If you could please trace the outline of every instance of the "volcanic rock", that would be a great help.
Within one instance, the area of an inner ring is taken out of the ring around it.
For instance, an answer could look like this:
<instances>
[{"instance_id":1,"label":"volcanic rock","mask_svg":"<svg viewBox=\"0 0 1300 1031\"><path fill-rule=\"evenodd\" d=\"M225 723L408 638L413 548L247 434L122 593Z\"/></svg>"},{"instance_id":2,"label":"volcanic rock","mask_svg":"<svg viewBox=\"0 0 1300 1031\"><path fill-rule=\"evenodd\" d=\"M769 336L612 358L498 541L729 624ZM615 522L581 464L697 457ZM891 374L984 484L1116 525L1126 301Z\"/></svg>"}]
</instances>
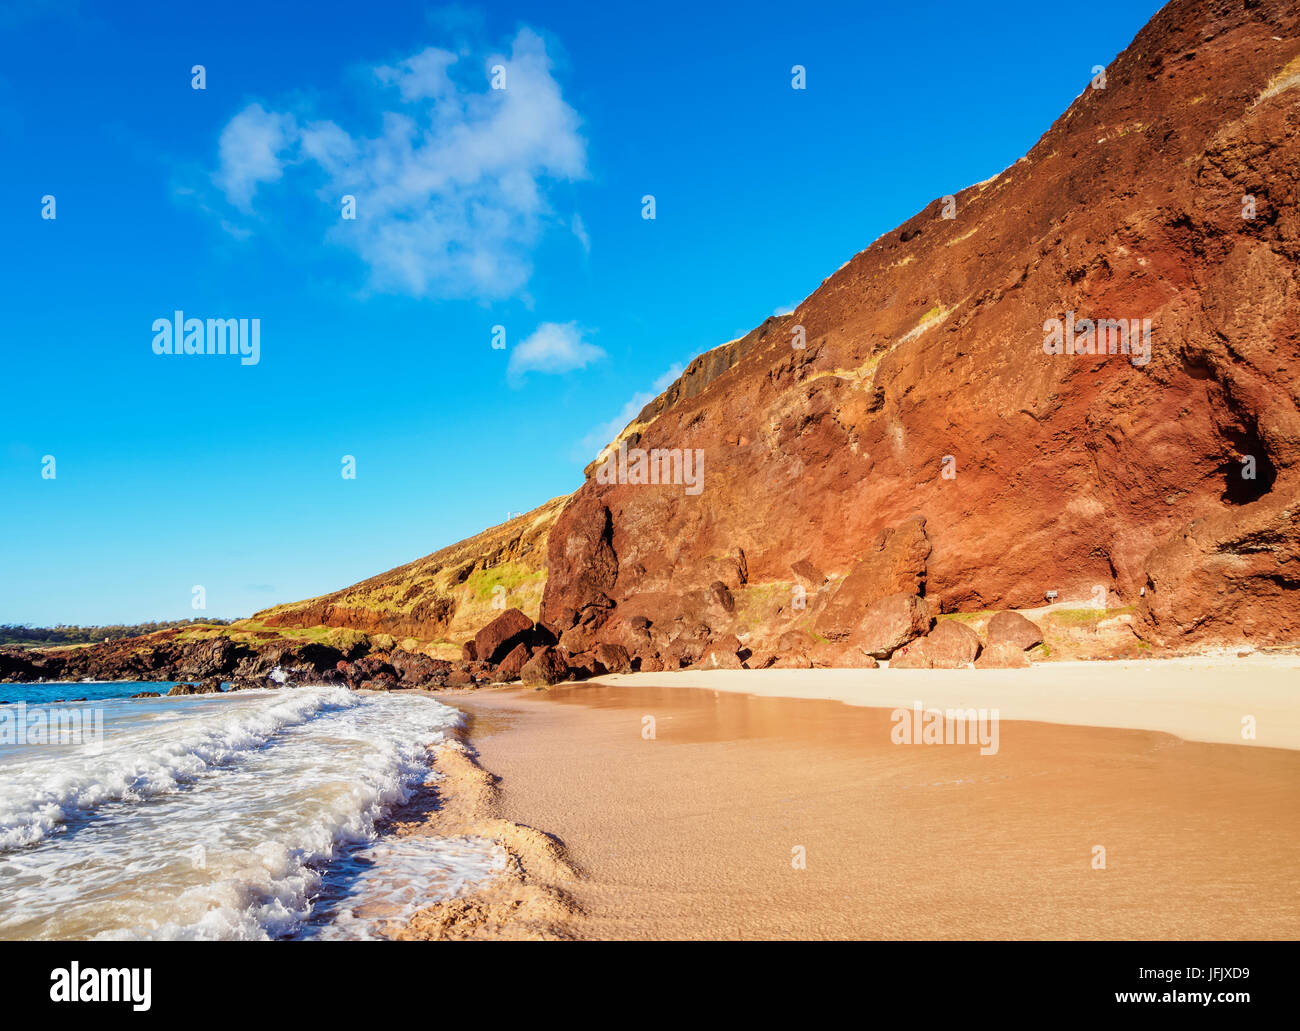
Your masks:
<instances>
[{"instance_id":1,"label":"volcanic rock","mask_svg":"<svg viewBox=\"0 0 1300 1031\"><path fill-rule=\"evenodd\" d=\"M739 655L743 647L740 641L733 635L727 635L708 645L700 658L698 664L701 668L712 669L741 669L743 664Z\"/></svg>"},{"instance_id":2,"label":"volcanic rock","mask_svg":"<svg viewBox=\"0 0 1300 1031\"><path fill-rule=\"evenodd\" d=\"M947 619L938 621L932 630L919 642L932 668L945 669L963 668L975 661L981 649L981 644L978 634L969 626L956 620Z\"/></svg>"},{"instance_id":3,"label":"volcanic rock","mask_svg":"<svg viewBox=\"0 0 1300 1031\"><path fill-rule=\"evenodd\" d=\"M792 563L791 570L800 582L814 589L820 588L826 581L826 575L810 561L805 558Z\"/></svg>"},{"instance_id":4,"label":"volcanic rock","mask_svg":"<svg viewBox=\"0 0 1300 1031\"><path fill-rule=\"evenodd\" d=\"M530 652L527 644L519 643L498 664L496 672L496 678L501 681L511 681L519 679L523 667L527 662L530 656Z\"/></svg>"},{"instance_id":5,"label":"volcanic rock","mask_svg":"<svg viewBox=\"0 0 1300 1031\"><path fill-rule=\"evenodd\" d=\"M1016 644L1003 641L995 644L989 644L983 651L975 663L976 669L1029 668L1032 664L1025 651Z\"/></svg>"},{"instance_id":6,"label":"volcanic rock","mask_svg":"<svg viewBox=\"0 0 1300 1031\"><path fill-rule=\"evenodd\" d=\"M840 586L816 623L817 632L834 641L847 637L859 623L863 615L874 603L887 596L900 594L915 595L925 587L926 563L932 547L925 531L925 520L919 517L880 532L871 548Z\"/></svg>"},{"instance_id":7,"label":"volcanic rock","mask_svg":"<svg viewBox=\"0 0 1300 1031\"><path fill-rule=\"evenodd\" d=\"M897 649L889 658L889 666L890 670L903 669L929 669L934 667L926 653L926 638L921 638Z\"/></svg>"},{"instance_id":8,"label":"volcanic rock","mask_svg":"<svg viewBox=\"0 0 1300 1031\"><path fill-rule=\"evenodd\" d=\"M631 660L626 649L622 645L609 643L602 643L596 645L593 651L594 658L601 664L608 673L629 673L632 668Z\"/></svg>"},{"instance_id":9,"label":"volcanic rock","mask_svg":"<svg viewBox=\"0 0 1300 1031\"><path fill-rule=\"evenodd\" d=\"M533 630L533 621L516 607L505 611L480 630L474 638L475 656L477 660L489 663L497 663Z\"/></svg>"},{"instance_id":10,"label":"volcanic rock","mask_svg":"<svg viewBox=\"0 0 1300 1031\"><path fill-rule=\"evenodd\" d=\"M926 599L907 594L893 594L876 602L869 607L846 642L848 648L879 659L887 658L897 648L927 633L933 620Z\"/></svg>"},{"instance_id":11,"label":"volcanic rock","mask_svg":"<svg viewBox=\"0 0 1300 1031\"><path fill-rule=\"evenodd\" d=\"M735 603L733 595L727 585L721 581L714 581L709 588L710 600L715 604L721 606L726 612L733 612L735 608Z\"/></svg>"},{"instance_id":12,"label":"volcanic rock","mask_svg":"<svg viewBox=\"0 0 1300 1031\"><path fill-rule=\"evenodd\" d=\"M569 672L568 666L558 649L546 646L539 649L522 667L521 678L524 683L530 685L553 685L567 679Z\"/></svg>"},{"instance_id":13,"label":"volcanic rock","mask_svg":"<svg viewBox=\"0 0 1300 1031\"><path fill-rule=\"evenodd\" d=\"M986 633L989 645L1005 643L1014 645L1025 651L1043 642L1042 630L1034 623L1018 612L1003 611L997 613L990 619Z\"/></svg>"}]
</instances>

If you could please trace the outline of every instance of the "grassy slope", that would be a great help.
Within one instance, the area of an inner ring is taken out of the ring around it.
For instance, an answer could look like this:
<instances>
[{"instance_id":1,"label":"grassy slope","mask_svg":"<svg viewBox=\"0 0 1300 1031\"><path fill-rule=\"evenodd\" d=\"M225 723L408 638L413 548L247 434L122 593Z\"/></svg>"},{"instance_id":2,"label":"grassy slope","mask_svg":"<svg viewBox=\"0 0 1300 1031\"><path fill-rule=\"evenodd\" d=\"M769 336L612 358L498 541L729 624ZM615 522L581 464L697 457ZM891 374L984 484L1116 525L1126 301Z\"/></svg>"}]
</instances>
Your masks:
<instances>
[{"instance_id":1,"label":"grassy slope","mask_svg":"<svg viewBox=\"0 0 1300 1031\"><path fill-rule=\"evenodd\" d=\"M568 498L564 495L518 517L417 560L328 595L269 608L231 626L231 632L278 634L285 637L312 632L324 640L342 624L368 630L372 637L396 629L390 636L405 647L447 657L459 654L459 646L504 607L517 607L536 619L546 578L547 543L550 531ZM328 617L331 627L320 625Z\"/></svg>"}]
</instances>

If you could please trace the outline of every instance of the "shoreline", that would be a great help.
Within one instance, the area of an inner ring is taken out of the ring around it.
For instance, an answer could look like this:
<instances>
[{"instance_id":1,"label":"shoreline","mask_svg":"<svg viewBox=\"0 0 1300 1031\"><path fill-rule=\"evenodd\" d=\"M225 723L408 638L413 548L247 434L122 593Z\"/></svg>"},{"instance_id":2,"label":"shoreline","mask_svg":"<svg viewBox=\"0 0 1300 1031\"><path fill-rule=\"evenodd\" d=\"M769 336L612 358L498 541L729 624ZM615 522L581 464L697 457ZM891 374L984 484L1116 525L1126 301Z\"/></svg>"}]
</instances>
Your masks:
<instances>
[{"instance_id":1,"label":"shoreline","mask_svg":"<svg viewBox=\"0 0 1300 1031\"><path fill-rule=\"evenodd\" d=\"M889 744L890 713L857 694L849 703L811 696L848 690L833 670L634 675L538 690L505 687L434 694L467 715L464 733L437 756L443 810L423 832L480 834L501 842L510 856L507 873L421 911L396 937L407 939L482 938L1018 938L1292 938L1300 935L1300 890L1291 874L1300 860L1300 831L1275 817L1300 805L1300 753L1259 740L1248 748L1182 738L1166 731L1089 725L1108 710L1096 698L1068 724L1002 716L1001 753L983 758L976 747L907 748ZM957 679L989 677L985 671L896 671L909 705L917 673ZM1096 847L1108 851L1108 868L1094 868ZM806 868L792 867L794 848L806 849ZM655 738L643 737L646 717L654 716ZM839 671L865 680L888 672ZM1016 702L1010 689L995 701Z\"/></svg>"},{"instance_id":2,"label":"shoreline","mask_svg":"<svg viewBox=\"0 0 1300 1031\"><path fill-rule=\"evenodd\" d=\"M886 709L909 708L919 699L928 707L998 709L1003 720L1032 721L1061 725L1166 732L1188 741L1300 750L1300 655L1255 653L1243 658L1209 655L1177 659L1081 661L1036 664L1028 669L944 670L834 669L696 670L608 675L585 682L594 686L692 688L755 696L839 701L847 705ZM1254 739L1243 739L1243 716L1255 717Z\"/></svg>"}]
</instances>

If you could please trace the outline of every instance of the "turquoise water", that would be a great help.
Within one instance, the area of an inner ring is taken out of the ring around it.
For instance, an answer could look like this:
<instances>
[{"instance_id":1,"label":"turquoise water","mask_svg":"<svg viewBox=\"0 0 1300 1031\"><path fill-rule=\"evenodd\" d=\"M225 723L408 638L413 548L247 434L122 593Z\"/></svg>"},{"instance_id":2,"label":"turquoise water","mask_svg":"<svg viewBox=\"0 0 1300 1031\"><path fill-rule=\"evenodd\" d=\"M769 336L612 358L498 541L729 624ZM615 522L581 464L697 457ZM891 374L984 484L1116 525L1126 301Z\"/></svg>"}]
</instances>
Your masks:
<instances>
[{"instance_id":1,"label":"turquoise water","mask_svg":"<svg viewBox=\"0 0 1300 1031\"><path fill-rule=\"evenodd\" d=\"M144 691L152 691L165 695L177 682L77 682L0 684L0 702L38 704L47 704L60 700L69 701L77 699L92 701L125 698Z\"/></svg>"}]
</instances>

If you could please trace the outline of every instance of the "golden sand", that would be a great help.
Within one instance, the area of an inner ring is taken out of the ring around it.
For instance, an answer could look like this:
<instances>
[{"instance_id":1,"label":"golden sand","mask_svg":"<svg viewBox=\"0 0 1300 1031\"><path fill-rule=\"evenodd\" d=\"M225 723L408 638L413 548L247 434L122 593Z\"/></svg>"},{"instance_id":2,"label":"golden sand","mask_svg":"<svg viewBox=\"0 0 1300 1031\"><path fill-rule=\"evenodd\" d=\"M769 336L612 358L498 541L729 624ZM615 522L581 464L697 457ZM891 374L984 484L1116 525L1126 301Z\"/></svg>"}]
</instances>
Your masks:
<instances>
[{"instance_id":1,"label":"golden sand","mask_svg":"<svg viewBox=\"0 0 1300 1031\"><path fill-rule=\"evenodd\" d=\"M1158 732L1001 720L997 754L981 755L979 745L894 745L890 710L686 687L569 685L547 692L490 690L445 697L471 715L469 739L478 756L455 751L438 833L483 833L505 841L513 859L510 872L477 894L426 910L406 930L410 937L739 938L1294 938L1300 935L1300 753L1279 748L1194 742Z\"/></svg>"}]
</instances>

